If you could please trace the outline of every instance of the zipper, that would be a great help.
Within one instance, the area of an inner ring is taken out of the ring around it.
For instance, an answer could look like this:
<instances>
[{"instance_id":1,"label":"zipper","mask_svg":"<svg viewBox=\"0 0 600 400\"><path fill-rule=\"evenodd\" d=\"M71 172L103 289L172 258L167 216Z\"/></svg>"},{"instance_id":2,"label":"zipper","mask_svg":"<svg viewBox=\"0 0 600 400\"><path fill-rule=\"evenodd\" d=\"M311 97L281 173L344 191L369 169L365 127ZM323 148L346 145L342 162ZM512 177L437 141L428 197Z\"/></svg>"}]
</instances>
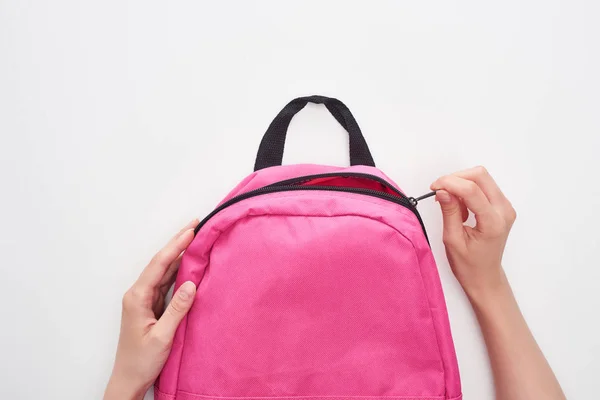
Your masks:
<instances>
[{"instance_id":1,"label":"zipper","mask_svg":"<svg viewBox=\"0 0 600 400\"><path fill-rule=\"evenodd\" d=\"M399 196L406 199L410 199L406 195L397 189L388 182L377 176L369 174L349 172L341 173L328 173L309 175L277 182L267 186L268 187L287 185L299 185L315 179L335 177L346 178L355 178L364 179L377 182L385 186L396 193Z\"/></svg>"},{"instance_id":2,"label":"zipper","mask_svg":"<svg viewBox=\"0 0 600 400\"><path fill-rule=\"evenodd\" d=\"M418 198L408 197L384 180L376 176L362 173L349 173L331 173L310 175L281 181L244 193L234 197L220 205L209 214L198 224L194 230L194 235L214 216L226 208L246 199L266 194L290 191L330 191L360 194L387 200L404 207L410 210L417 218L421 226L428 243L429 241L424 224L416 208L418 201L431 196L436 192L429 193ZM323 178L334 177L360 178L375 181L392 190L396 194L392 194L370 189L349 187L320 185L308 186L302 186L302 184L315 179Z\"/></svg>"},{"instance_id":3,"label":"zipper","mask_svg":"<svg viewBox=\"0 0 600 400\"><path fill-rule=\"evenodd\" d=\"M413 197L409 197L408 199L415 208L417 206L419 201L426 199L435 195L436 193L436 191L435 190L426 194L415 198Z\"/></svg>"},{"instance_id":4,"label":"zipper","mask_svg":"<svg viewBox=\"0 0 600 400\"><path fill-rule=\"evenodd\" d=\"M419 201L426 199L435 195L437 191L432 191L424 195L417 197L408 197L400 191L383 179L377 176L369 174L361 173L348 172L346 173L330 173L318 174L289 179L284 181L277 182L267 186L273 186L302 184L315 179L333 177L341 177L346 178L350 177L355 178L363 178L369 180L375 181L385 186L396 193L397 195L406 199L410 202L413 207L417 206Z\"/></svg>"}]
</instances>

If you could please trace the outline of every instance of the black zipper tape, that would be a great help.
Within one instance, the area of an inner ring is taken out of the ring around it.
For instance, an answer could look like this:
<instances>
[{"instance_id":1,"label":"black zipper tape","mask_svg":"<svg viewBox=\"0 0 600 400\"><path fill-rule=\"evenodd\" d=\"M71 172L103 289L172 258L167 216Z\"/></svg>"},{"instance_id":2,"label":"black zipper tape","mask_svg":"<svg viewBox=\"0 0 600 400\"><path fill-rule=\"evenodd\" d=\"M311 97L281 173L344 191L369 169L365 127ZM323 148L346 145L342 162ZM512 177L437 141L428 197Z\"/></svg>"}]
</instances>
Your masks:
<instances>
[{"instance_id":1,"label":"black zipper tape","mask_svg":"<svg viewBox=\"0 0 600 400\"><path fill-rule=\"evenodd\" d=\"M290 191L329 191L359 194L387 200L404 207L410 210L417 218L422 228L427 241L429 242L425 227L420 215L415 207L418 200L429 197L433 194L424 195L416 199L408 197L383 179L373 175L358 173L329 173L325 174L310 175L286 180L274 183L264 187L243 193L228 200L216 208L199 223L194 230L194 235L214 216L221 211L230 206L246 199L266 194ZM350 187L310 185L312 186L302 186L302 184L316 179L329 177L346 177L368 179L379 183L394 191L394 195L376 190Z\"/></svg>"}]
</instances>

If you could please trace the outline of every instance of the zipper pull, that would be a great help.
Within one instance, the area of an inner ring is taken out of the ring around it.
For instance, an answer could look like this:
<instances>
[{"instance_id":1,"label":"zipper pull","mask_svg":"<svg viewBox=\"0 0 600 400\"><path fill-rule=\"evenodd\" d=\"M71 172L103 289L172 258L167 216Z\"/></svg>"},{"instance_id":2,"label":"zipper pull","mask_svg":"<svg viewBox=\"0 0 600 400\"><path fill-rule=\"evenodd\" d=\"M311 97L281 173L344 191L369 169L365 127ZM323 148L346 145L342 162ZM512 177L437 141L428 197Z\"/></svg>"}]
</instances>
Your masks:
<instances>
[{"instance_id":1,"label":"zipper pull","mask_svg":"<svg viewBox=\"0 0 600 400\"><path fill-rule=\"evenodd\" d=\"M426 199L435 195L437 191L433 191L426 194L415 198L416 197L409 197L408 200L413 207L415 207L417 206L419 201Z\"/></svg>"}]
</instances>

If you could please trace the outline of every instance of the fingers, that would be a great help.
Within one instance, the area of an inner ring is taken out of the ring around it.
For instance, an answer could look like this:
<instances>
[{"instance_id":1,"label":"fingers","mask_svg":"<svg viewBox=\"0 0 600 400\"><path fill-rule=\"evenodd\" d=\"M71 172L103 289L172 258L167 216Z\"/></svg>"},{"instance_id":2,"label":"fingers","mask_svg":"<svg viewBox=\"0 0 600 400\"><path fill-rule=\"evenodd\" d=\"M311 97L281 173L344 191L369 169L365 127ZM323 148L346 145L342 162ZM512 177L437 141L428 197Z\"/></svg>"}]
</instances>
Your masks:
<instances>
[{"instance_id":1,"label":"fingers","mask_svg":"<svg viewBox=\"0 0 600 400\"><path fill-rule=\"evenodd\" d=\"M469 216L469 212L465 204L459 200L461 210L461 214L463 223L466 222Z\"/></svg>"},{"instance_id":2,"label":"fingers","mask_svg":"<svg viewBox=\"0 0 600 400\"><path fill-rule=\"evenodd\" d=\"M507 232L515 221L516 215L515 210L484 167L476 167L440 178L431 185L432 190L443 190L456 197L460 206L464 205L475 214L477 224L474 229L480 232L486 232L490 234L503 234ZM438 198L445 214L453 213L455 205L449 201L444 205L443 199ZM463 223L468 216L468 212L462 208ZM454 219L448 222L445 216L444 224L454 223ZM451 231L455 228L456 224L452 226Z\"/></svg>"},{"instance_id":3,"label":"fingers","mask_svg":"<svg viewBox=\"0 0 600 400\"><path fill-rule=\"evenodd\" d=\"M496 183L493 178L483 166L476 167L457 172L452 175L475 182L481 189L492 205L503 205L508 201Z\"/></svg>"},{"instance_id":4,"label":"fingers","mask_svg":"<svg viewBox=\"0 0 600 400\"><path fill-rule=\"evenodd\" d=\"M170 267L190 244L194 237L194 228L197 224L199 220L195 219L185 227L173 238L169 241L167 245L156 254L148 265L141 274L138 280L137 284L146 289L150 289L155 287L162 281L164 276L168 273Z\"/></svg>"},{"instance_id":5,"label":"fingers","mask_svg":"<svg viewBox=\"0 0 600 400\"><path fill-rule=\"evenodd\" d=\"M157 319L163 314L165 307L165 298L176 279L176 277L182 258L181 254L168 268L163 277L157 286L158 291L159 295L155 300L153 305L153 309L155 316Z\"/></svg>"},{"instance_id":6,"label":"fingers","mask_svg":"<svg viewBox=\"0 0 600 400\"><path fill-rule=\"evenodd\" d=\"M463 232L463 214L461 204L457 198L444 190L438 190L436 194L436 199L439 203L441 207L443 218L443 227L444 231L443 234L444 242L449 242L454 240L452 239L462 236Z\"/></svg>"},{"instance_id":7,"label":"fingers","mask_svg":"<svg viewBox=\"0 0 600 400\"><path fill-rule=\"evenodd\" d=\"M476 183L453 175L449 175L441 178L432 184L431 188L435 190L443 189L452 195L460 198L471 211L475 214L477 221L485 224L488 219L494 214L494 210L491 204L483 192Z\"/></svg>"},{"instance_id":8,"label":"fingers","mask_svg":"<svg viewBox=\"0 0 600 400\"><path fill-rule=\"evenodd\" d=\"M192 220L177 233L172 239L172 240L175 239L185 232L190 229L195 229L199 222L200 221L196 218L195 218Z\"/></svg>"},{"instance_id":9,"label":"fingers","mask_svg":"<svg viewBox=\"0 0 600 400\"><path fill-rule=\"evenodd\" d=\"M474 183L482 191L496 213L500 216L510 225L516 220L516 213L511 203L506 197L484 166L476 167L457 172L449 176L456 177ZM449 177L442 177L432 184L432 188L437 188L441 182ZM468 213L462 215L466 220ZM469 204L466 205L470 208ZM464 199L466 204L466 199Z\"/></svg>"},{"instance_id":10,"label":"fingers","mask_svg":"<svg viewBox=\"0 0 600 400\"><path fill-rule=\"evenodd\" d=\"M190 309L193 303L196 291L195 283L188 281L183 283L173 296L172 300L167 307L164 313L154 326L155 335L161 338L165 341L170 341L174 337L177 327Z\"/></svg>"},{"instance_id":11,"label":"fingers","mask_svg":"<svg viewBox=\"0 0 600 400\"><path fill-rule=\"evenodd\" d=\"M165 272L158 285L162 288L167 288L167 291L174 283L183 255L182 253L176 260L171 263Z\"/></svg>"}]
</instances>

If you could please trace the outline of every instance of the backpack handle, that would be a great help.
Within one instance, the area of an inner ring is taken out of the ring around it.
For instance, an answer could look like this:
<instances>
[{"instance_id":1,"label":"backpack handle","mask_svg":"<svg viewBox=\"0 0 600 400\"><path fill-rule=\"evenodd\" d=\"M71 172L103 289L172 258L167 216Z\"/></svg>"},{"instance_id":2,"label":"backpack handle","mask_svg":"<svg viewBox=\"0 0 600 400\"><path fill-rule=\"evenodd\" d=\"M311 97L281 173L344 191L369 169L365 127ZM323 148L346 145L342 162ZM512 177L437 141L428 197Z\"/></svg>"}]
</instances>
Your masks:
<instances>
[{"instance_id":1,"label":"backpack handle","mask_svg":"<svg viewBox=\"0 0 600 400\"><path fill-rule=\"evenodd\" d=\"M282 164L285 141L288 127L294 115L304 108L309 103L324 104L329 111L338 122L345 128L349 135L350 165L365 165L374 167L375 165L369 149L356 120L344 103L337 99L316 95L311 96L299 97L289 102L279 113L272 122L264 135L260 144L255 163L254 171L274 166L279 166Z\"/></svg>"}]
</instances>

